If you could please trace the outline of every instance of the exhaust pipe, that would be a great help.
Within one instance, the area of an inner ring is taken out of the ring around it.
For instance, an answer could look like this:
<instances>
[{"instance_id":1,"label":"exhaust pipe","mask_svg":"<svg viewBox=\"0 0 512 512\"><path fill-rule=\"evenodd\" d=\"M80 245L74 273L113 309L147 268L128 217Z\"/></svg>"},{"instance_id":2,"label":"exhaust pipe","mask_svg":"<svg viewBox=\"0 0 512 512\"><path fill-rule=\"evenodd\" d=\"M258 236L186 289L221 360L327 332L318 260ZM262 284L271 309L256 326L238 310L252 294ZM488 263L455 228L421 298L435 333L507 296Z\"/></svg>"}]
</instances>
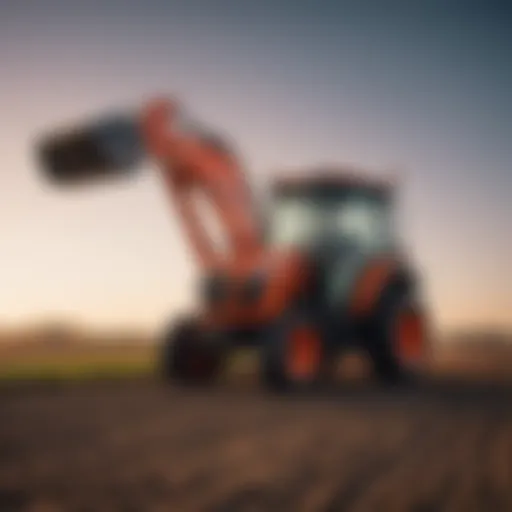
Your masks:
<instances>
[{"instance_id":1,"label":"exhaust pipe","mask_svg":"<svg viewBox=\"0 0 512 512\"><path fill-rule=\"evenodd\" d=\"M139 123L136 116L124 115L113 115L66 130L60 130L42 137L36 145L36 157L45 178L58 185L74 185L106 179L133 176L144 159L146 153L141 135L139 131Z\"/></svg>"}]
</instances>

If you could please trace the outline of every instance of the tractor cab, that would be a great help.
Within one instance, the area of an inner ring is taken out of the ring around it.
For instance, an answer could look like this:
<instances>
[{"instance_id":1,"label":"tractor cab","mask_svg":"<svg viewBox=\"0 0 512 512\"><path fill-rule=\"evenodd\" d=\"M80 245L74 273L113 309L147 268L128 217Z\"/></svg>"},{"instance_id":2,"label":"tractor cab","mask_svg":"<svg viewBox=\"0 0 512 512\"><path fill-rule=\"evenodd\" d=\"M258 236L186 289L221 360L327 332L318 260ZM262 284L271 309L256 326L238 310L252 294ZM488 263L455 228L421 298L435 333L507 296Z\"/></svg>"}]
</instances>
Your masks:
<instances>
[{"instance_id":1,"label":"tractor cab","mask_svg":"<svg viewBox=\"0 0 512 512\"><path fill-rule=\"evenodd\" d=\"M306 257L314 277L314 286L307 294L328 316L333 315L339 320L342 311L347 311L358 281L369 263L396 251L397 244L392 223L393 184L386 180L370 177L359 171L355 172L344 168L322 169L307 174L281 178L275 183L266 234L268 246L276 250L292 250Z\"/></svg>"},{"instance_id":2,"label":"tractor cab","mask_svg":"<svg viewBox=\"0 0 512 512\"><path fill-rule=\"evenodd\" d=\"M267 229L267 240L271 247L282 248L291 247L308 250L316 248L326 250L341 246L366 252L385 250L393 244L393 235L391 227L392 184L372 178L364 178L361 173L355 174L342 169L311 172L306 176L280 178L274 186Z\"/></svg>"}]
</instances>

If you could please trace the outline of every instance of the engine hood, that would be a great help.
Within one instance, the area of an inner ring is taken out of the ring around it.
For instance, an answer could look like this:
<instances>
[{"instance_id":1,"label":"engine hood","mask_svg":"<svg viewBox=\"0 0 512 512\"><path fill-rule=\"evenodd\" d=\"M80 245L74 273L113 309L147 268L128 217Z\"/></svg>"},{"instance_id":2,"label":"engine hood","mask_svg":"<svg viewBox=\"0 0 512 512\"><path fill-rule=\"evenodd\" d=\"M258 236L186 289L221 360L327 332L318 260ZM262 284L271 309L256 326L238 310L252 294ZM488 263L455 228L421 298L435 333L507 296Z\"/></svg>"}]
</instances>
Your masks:
<instances>
[{"instance_id":1,"label":"engine hood","mask_svg":"<svg viewBox=\"0 0 512 512\"><path fill-rule=\"evenodd\" d=\"M308 256L297 251L289 250L265 252L244 261L239 261L216 268L213 275L222 277L225 289L220 300L212 302L207 305L206 317L209 323L236 325L253 325L271 322L285 311L301 293L305 291L311 278L312 267Z\"/></svg>"}]
</instances>

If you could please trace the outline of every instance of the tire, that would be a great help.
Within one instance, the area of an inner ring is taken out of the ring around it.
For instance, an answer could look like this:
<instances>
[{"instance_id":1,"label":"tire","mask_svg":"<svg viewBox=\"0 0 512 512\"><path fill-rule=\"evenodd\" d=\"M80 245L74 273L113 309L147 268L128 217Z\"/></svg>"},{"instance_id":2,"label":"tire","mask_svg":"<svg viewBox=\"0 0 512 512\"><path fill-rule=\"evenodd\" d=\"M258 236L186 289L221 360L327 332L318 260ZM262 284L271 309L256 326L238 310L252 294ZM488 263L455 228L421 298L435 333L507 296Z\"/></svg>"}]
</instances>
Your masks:
<instances>
[{"instance_id":1,"label":"tire","mask_svg":"<svg viewBox=\"0 0 512 512\"><path fill-rule=\"evenodd\" d=\"M287 391L302 391L314 389L322 382L325 365L325 343L317 326L308 317L297 312L293 312L286 315L267 331L261 350L261 375L263 383L267 389L278 392Z\"/></svg>"},{"instance_id":2,"label":"tire","mask_svg":"<svg viewBox=\"0 0 512 512\"><path fill-rule=\"evenodd\" d=\"M428 353L427 328L425 311L414 295L413 291L405 286L397 284L390 284L382 295L370 323L366 343L366 348L372 360L375 375L381 382L393 384L404 384L408 385L416 383L424 371Z\"/></svg>"},{"instance_id":3,"label":"tire","mask_svg":"<svg viewBox=\"0 0 512 512\"><path fill-rule=\"evenodd\" d=\"M222 368L225 353L224 348L212 334L202 331L194 319L185 319L172 326L163 338L161 356L161 375L166 382L172 382L180 384L209 384L215 381Z\"/></svg>"}]
</instances>

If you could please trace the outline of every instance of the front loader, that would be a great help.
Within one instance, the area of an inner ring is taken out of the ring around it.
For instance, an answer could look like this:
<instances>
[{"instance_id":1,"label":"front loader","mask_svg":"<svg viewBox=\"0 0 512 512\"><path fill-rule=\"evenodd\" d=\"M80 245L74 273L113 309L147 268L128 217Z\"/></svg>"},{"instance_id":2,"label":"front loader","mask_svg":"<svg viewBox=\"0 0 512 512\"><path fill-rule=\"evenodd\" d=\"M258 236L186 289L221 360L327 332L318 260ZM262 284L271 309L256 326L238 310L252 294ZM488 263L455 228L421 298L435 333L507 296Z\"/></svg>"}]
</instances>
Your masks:
<instances>
[{"instance_id":1,"label":"front loader","mask_svg":"<svg viewBox=\"0 0 512 512\"><path fill-rule=\"evenodd\" d=\"M60 186L70 186L101 179L111 179L132 175L147 156L156 162L202 270L197 310L189 316L173 323L162 335L161 369L166 379L184 384L211 384L220 373L229 350L248 345L259 348L262 381L273 390L314 388L331 375L333 362L339 353L355 345L367 353L381 382L406 382L424 369L429 353L428 322L417 275L398 238L393 222L395 186L390 180L375 178L340 166L317 168L277 176L272 186L270 205L263 210L255 201L248 182L235 153L225 140L185 117L181 108L172 100L156 99L136 113L105 116L66 131L57 131L41 139L37 147L38 160L47 177ZM205 218L201 218L198 201L207 201L213 208L226 235L227 249L221 249L206 228Z\"/></svg>"}]
</instances>

